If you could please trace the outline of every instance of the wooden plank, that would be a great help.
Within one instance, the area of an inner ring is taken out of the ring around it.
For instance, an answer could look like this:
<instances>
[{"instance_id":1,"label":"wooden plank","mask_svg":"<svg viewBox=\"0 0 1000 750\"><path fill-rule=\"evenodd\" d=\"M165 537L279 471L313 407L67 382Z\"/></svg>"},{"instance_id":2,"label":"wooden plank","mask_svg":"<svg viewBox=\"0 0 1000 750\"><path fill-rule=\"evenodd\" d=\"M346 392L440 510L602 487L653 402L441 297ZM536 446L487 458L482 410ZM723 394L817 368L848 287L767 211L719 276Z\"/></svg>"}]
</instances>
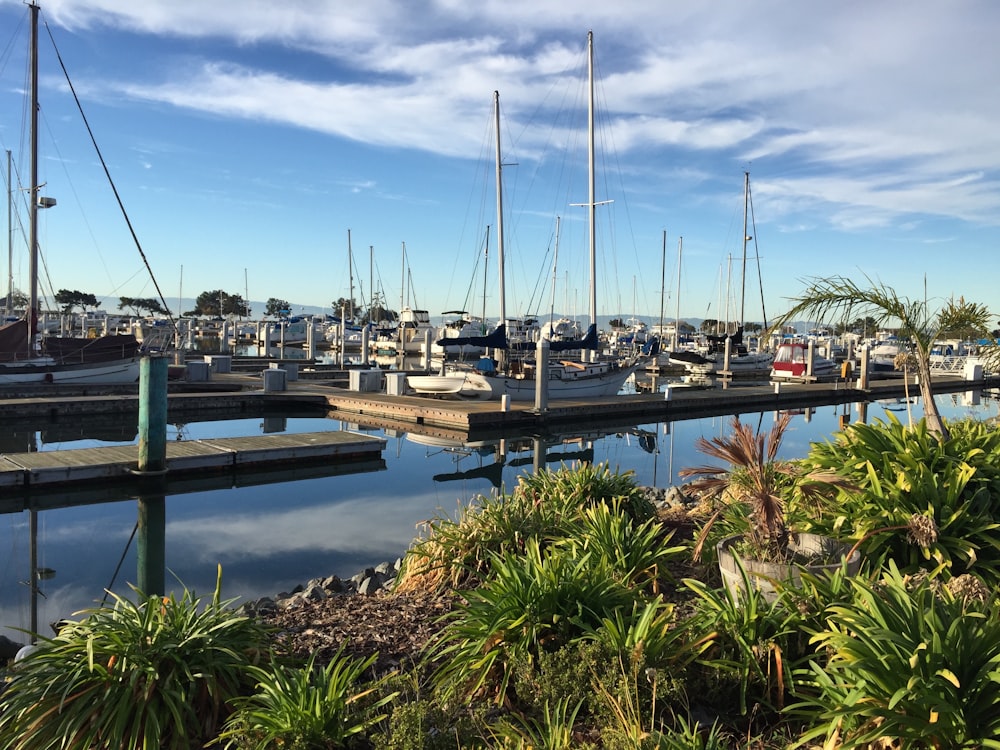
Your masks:
<instances>
[{"instance_id":1,"label":"wooden plank","mask_svg":"<svg viewBox=\"0 0 1000 750\"><path fill-rule=\"evenodd\" d=\"M386 439L342 431L283 434L192 441L171 442L166 445L166 464L168 472L184 472L273 463L291 463L322 459L344 459L380 455L386 444ZM0 463L0 488L15 488L43 484L119 479L135 473L138 463L138 445L128 445L53 451L4 454Z\"/></svg>"}]
</instances>

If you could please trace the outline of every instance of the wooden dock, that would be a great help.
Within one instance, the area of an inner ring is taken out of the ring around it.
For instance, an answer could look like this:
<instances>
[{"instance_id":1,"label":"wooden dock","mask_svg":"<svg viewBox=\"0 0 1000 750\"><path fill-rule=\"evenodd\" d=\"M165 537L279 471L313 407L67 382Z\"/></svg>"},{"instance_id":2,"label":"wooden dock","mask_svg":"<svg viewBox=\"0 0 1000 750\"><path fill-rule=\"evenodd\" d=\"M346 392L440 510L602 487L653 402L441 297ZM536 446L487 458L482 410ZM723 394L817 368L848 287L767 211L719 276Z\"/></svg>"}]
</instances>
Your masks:
<instances>
[{"instance_id":1,"label":"wooden dock","mask_svg":"<svg viewBox=\"0 0 1000 750\"><path fill-rule=\"evenodd\" d=\"M346 466L349 470L385 468L381 456L386 439L342 431L297 434L288 433L232 438L171 442L166 445L165 472L142 473L138 471L138 445L115 446L39 452L0 454L0 496L44 489L63 491L69 483L76 489L80 484L125 485L136 492L152 491L184 478L209 475L225 476L229 487L234 484L232 475L251 474L266 466L298 469L297 477L310 467Z\"/></svg>"},{"instance_id":2,"label":"wooden dock","mask_svg":"<svg viewBox=\"0 0 1000 750\"><path fill-rule=\"evenodd\" d=\"M722 388L671 387L669 393L636 394L594 399L561 399L550 401L546 411L538 412L532 402L513 402L506 411L497 401L459 401L416 396L391 396L380 393L362 393L333 389L326 390L326 402L332 416L382 425L415 425L461 431L472 437L492 434L531 431L540 432L584 426L634 425L646 422L663 422L759 411L788 410L916 395L920 392L912 382L908 385L900 378L873 381L868 389L860 390L843 381L807 383L783 383L777 388L773 385L730 385ZM947 393L990 387L991 381L969 381L956 376L934 378L934 393Z\"/></svg>"},{"instance_id":3,"label":"wooden dock","mask_svg":"<svg viewBox=\"0 0 1000 750\"><path fill-rule=\"evenodd\" d=\"M723 388L671 387L667 394L657 392L593 399L550 401L547 410L537 411L531 402L464 401L352 391L317 379L292 382L285 391L269 392L262 389L260 376L225 373L201 388L172 388L168 394L168 421L174 423L278 415L324 416L369 427L461 440L541 436L580 430L608 430L640 424L753 412L791 410L917 395L918 387L898 377L875 381L862 391L843 381L757 385L727 384ZM138 447L134 445L53 451L0 453L0 504L59 502L56 495L70 486L84 488L96 498L149 492L180 493L186 487L227 486L386 468L381 456L386 440L350 432L332 431L306 434L276 433L250 437L168 442L165 473L161 476L137 475ZM138 412L138 387L129 391L69 393L52 388L0 399L0 418L8 430L63 429L111 421L136 424ZM935 394L996 387L997 379L967 380L959 376L937 376L932 385Z\"/></svg>"}]
</instances>

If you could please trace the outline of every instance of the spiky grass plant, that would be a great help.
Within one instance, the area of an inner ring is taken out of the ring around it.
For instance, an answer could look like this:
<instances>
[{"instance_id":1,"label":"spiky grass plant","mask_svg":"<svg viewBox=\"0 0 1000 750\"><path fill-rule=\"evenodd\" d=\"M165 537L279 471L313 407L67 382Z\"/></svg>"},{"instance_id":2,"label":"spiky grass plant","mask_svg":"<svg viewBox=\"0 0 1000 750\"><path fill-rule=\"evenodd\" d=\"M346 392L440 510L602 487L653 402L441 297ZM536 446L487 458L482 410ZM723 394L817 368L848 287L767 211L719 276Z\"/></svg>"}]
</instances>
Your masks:
<instances>
[{"instance_id":1,"label":"spiky grass plant","mask_svg":"<svg viewBox=\"0 0 1000 750\"><path fill-rule=\"evenodd\" d=\"M459 509L454 518L442 514L426 522L420 537L407 552L397 579L396 591L437 591L474 587L487 574L493 555L521 554L529 540L566 537L569 526L577 523L583 509L613 502L627 516L641 522L653 517L656 510L636 485L633 473L614 473L604 465L581 464L522 476L515 490L508 496L479 497Z\"/></svg>"},{"instance_id":2,"label":"spiky grass plant","mask_svg":"<svg viewBox=\"0 0 1000 750\"><path fill-rule=\"evenodd\" d=\"M114 748L169 748L179 750L197 747L214 736L227 714L229 702L249 688L248 668L259 661L267 646L267 632L259 623L235 612L221 598L221 567L213 596L207 602L185 588L181 596L147 596L135 590L136 602L114 594L114 606L83 611L81 619L67 621L54 638L39 640L38 648L17 665L13 678L0 698L0 747L20 750Z\"/></svg>"},{"instance_id":3,"label":"spiky grass plant","mask_svg":"<svg viewBox=\"0 0 1000 750\"><path fill-rule=\"evenodd\" d=\"M578 555L570 548L545 553L539 540L531 539L522 556L493 556L491 570L485 582L479 588L463 593L465 600L450 614L451 620L430 645L428 655L438 666L433 679L438 691L446 696L470 696L487 693L499 703L505 701L515 662L533 661L541 650L553 651L583 636L588 630L599 626L603 617L619 608L630 609L637 594L619 582L606 564L591 554Z\"/></svg>"},{"instance_id":4,"label":"spiky grass plant","mask_svg":"<svg viewBox=\"0 0 1000 750\"><path fill-rule=\"evenodd\" d=\"M966 419L949 425L948 438L931 432L923 419L908 428L890 413L887 420L853 424L827 441L813 444L802 462L806 469L814 471L838 470L860 490L840 496L837 511L808 519L805 530L859 540L863 552L873 567L892 559L904 571L940 569L953 576L972 571L994 585L1000 581L1000 459L1000 432L995 427ZM926 518L920 523L938 529L935 538L924 532L871 537L881 529L908 527L916 517ZM925 544L913 544L910 537Z\"/></svg>"},{"instance_id":5,"label":"spiky grass plant","mask_svg":"<svg viewBox=\"0 0 1000 750\"><path fill-rule=\"evenodd\" d=\"M377 712L393 700L397 693L384 694L363 706L361 702L379 689L384 680L367 683L361 682L365 672L377 659L376 653L363 660L344 656L345 642L324 668L317 668L315 652L303 666L276 663L263 667L252 667L249 672L257 681L256 690L251 696L234 699L234 709L220 737L225 747L247 750L265 750L276 747L306 748L343 747L349 738L359 735L386 718L388 714Z\"/></svg>"},{"instance_id":6,"label":"spiky grass plant","mask_svg":"<svg viewBox=\"0 0 1000 750\"><path fill-rule=\"evenodd\" d=\"M891 747L960 748L1000 748L1000 616L1000 601L995 594L987 599L955 593L929 578L910 579L889 563L882 580L851 579L856 594L852 603L828 608L824 626L812 639L828 658L801 671L801 701L788 709L791 714L809 722L813 728L801 737L802 744L824 736L830 747L848 748Z\"/></svg>"}]
</instances>

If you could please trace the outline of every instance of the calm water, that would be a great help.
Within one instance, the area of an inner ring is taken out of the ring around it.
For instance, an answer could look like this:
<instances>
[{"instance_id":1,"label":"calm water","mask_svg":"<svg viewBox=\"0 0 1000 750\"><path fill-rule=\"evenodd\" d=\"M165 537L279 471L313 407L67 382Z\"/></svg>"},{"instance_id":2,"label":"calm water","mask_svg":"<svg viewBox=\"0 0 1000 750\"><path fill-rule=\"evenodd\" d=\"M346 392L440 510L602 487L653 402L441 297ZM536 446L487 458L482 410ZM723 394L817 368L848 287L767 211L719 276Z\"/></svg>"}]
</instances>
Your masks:
<instances>
[{"instance_id":1,"label":"calm water","mask_svg":"<svg viewBox=\"0 0 1000 750\"><path fill-rule=\"evenodd\" d=\"M206 596L213 590L218 563L222 565L225 598L252 599L285 591L316 576L334 574L347 578L365 567L398 557L416 535L421 520L450 513L473 497L514 486L519 475L532 469L536 455L530 440L506 443L502 459L497 444L466 446L428 444L415 435L392 434L330 419L328 418L248 419L169 426L168 438L185 440L259 434L277 431L357 430L386 438L386 470L171 496L166 503L166 552L167 588L179 592L182 584ZM49 634L48 623L100 602L106 588L128 595L128 582L136 582L135 499L38 512L38 565L55 573L40 583L38 621L41 632ZM674 483L678 469L707 462L692 446L696 438L725 435L730 416L642 425L632 430L603 435L567 435L557 444L545 445L545 464L551 467L583 458L634 472L640 484L664 487ZM29 516L26 512L4 514L0 521L0 549L3 559L0 587L0 633L23 642L26 637L10 628L27 628L30 622L29 571ZM859 418L858 406L828 406L796 413L781 445L783 457L804 456L810 443L832 436L845 414L852 422ZM0 427L0 443L5 451L22 450L26 440L42 451L136 442L131 425L95 440L19 428L15 436ZM938 402L947 417L994 418L1000 411L997 401L969 394L939 395ZM904 422L909 418L906 403L874 403L867 406L867 419L885 418L888 409ZM768 430L776 414L741 414L742 420ZM918 402L909 406L914 419L922 413Z\"/></svg>"}]
</instances>

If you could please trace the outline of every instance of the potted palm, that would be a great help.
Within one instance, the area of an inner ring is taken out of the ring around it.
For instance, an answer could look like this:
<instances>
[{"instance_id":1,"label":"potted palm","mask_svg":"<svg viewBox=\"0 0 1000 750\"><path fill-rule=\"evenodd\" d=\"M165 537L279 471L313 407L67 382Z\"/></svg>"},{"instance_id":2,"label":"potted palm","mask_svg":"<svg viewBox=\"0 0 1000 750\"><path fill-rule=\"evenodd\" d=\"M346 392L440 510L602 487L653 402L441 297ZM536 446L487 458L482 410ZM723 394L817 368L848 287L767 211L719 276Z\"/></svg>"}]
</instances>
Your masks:
<instances>
[{"instance_id":1,"label":"potted palm","mask_svg":"<svg viewBox=\"0 0 1000 750\"><path fill-rule=\"evenodd\" d=\"M849 544L822 535L790 532L786 524L786 500L797 494L804 499L817 500L831 496L841 489L852 489L853 485L838 475L827 471L804 472L796 463L777 459L778 449L791 417L787 413L780 416L767 434L756 433L750 426L733 417L729 436L709 439L699 438L695 444L700 452L725 462L727 466L703 466L681 469L679 477L696 477L687 488L712 505L712 512L699 534L695 547L695 557L699 556L716 523L722 518L740 530L719 540L716 547L723 583L735 596L748 580L770 600L776 597L774 581L798 583L802 569L816 574L840 568L845 558L848 572L853 575L860 568L860 553Z\"/></svg>"}]
</instances>

